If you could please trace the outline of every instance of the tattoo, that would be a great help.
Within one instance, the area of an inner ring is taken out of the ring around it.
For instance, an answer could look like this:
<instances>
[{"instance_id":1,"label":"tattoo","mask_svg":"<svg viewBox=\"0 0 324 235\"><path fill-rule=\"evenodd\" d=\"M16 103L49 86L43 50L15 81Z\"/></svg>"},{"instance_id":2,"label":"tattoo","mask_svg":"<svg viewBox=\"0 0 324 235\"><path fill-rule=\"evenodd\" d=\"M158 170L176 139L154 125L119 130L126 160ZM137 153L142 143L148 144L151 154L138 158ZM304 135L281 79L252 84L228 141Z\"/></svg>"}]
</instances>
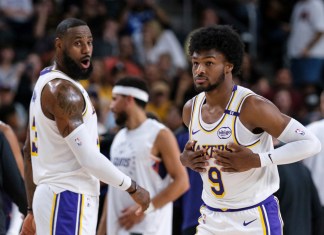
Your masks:
<instances>
[{"instance_id":1,"label":"tattoo","mask_svg":"<svg viewBox=\"0 0 324 235\"><path fill-rule=\"evenodd\" d=\"M57 96L58 103L59 107L63 110L64 114L70 117L73 117L81 112L79 110L80 108L80 98L79 96L74 89L71 89L71 86L62 85L58 91Z\"/></svg>"},{"instance_id":2,"label":"tattoo","mask_svg":"<svg viewBox=\"0 0 324 235\"><path fill-rule=\"evenodd\" d=\"M81 125L83 121L82 118L82 114L85 104L83 96L78 88L66 81L60 83L58 86L54 86L57 88L54 93L59 110L55 113L53 113L54 117L59 117L59 122L60 126L59 128L61 133L64 137L71 133L77 126Z\"/></svg>"}]
</instances>

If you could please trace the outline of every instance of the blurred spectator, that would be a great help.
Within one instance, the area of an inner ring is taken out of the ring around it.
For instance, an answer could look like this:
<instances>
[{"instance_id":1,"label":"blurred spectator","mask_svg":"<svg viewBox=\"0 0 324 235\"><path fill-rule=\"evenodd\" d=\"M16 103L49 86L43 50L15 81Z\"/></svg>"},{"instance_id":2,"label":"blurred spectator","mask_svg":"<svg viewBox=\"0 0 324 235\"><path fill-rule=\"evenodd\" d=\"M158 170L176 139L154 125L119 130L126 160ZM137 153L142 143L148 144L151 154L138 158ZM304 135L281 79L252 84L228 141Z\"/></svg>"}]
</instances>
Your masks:
<instances>
[{"instance_id":1,"label":"blurred spectator","mask_svg":"<svg viewBox=\"0 0 324 235\"><path fill-rule=\"evenodd\" d=\"M278 91L279 90L284 89L288 91L291 97L292 102L291 106L293 115L296 115L303 104L303 96L301 92L294 86L293 81L292 75L290 69L286 68L279 68L275 73L275 75L273 83L273 87L274 91Z\"/></svg>"},{"instance_id":2,"label":"blurred spectator","mask_svg":"<svg viewBox=\"0 0 324 235\"><path fill-rule=\"evenodd\" d=\"M5 123L0 120L0 133L3 133L4 136L8 142L10 146L11 151L16 162L17 167L22 178L24 179L24 172L23 159L21 149L21 147L18 141L17 137L11 127ZM22 219L22 215L19 211L19 209L16 204L12 203L12 200L6 195L4 198L4 200L7 205L9 216L9 227L6 235L14 235L18 234L23 221Z\"/></svg>"},{"instance_id":3,"label":"blurred spectator","mask_svg":"<svg viewBox=\"0 0 324 235\"><path fill-rule=\"evenodd\" d=\"M81 3L81 13L79 18L80 18L86 22L91 30L94 38L99 38L102 33L103 25L104 25L107 13L107 7L104 1L100 0L82 0Z\"/></svg>"},{"instance_id":4,"label":"blurred spectator","mask_svg":"<svg viewBox=\"0 0 324 235\"><path fill-rule=\"evenodd\" d=\"M37 40L41 40L48 36L48 34L54 34L54 31L58 22L60 21L59 16L60 14L59 9L55 0L41 0L36 3L35 6L34 27L34 38Z\"/></svg>"},{"instance_id":5,"label":"blurred spectator","mask_svg":"<svg viewBox=\"0 0 324 235\"><path fill-rule=\"evenodd\" d=\"M24 69L24 65L21 63L15 63L15 50L12 44L5 44L0 46L0 87L9 89L14 91L15 92L17 88L19 81L21 75Z\"/></svg>"},{"instance_id":6,"label":"blurred spectator","mask_svg":"<svg viewBox=\"0 0 324 235\"><path fill-rule=\"evenodd\" d=\"M144 23L153 19L156 19L161 22L163 26L168 27L170 24L169 19L167 15L161 7L157 4L156 4L155 0L126 0L126 6L123 11L121 19L121 25L124 30L128 33L136 40L137 35L142 32L142 28Z\"/></svg>"},{"instance_id":7,"label":"blurred spectator","mask_svg":"<svg viewBox=\"0 0 324 235\"><path fill-rule=\"evenodd\" d=\"M259 48L261 49L259 55L261 59L272 66L275 71L285 65L284 57L286 49L286 42L288 37L289 31L289 17L290 12L288 0L266 0L264 1L259 1L260 5L259 9L260 11L260 16L261 20L260 25L260 41Z\"/></svg>"},{"instance_id":8,"label":"blurred spectator","mask_svg":"<svg viewBox=\"0 0 324 235\"><path fill-rule=\"evenodd\" d=\"M17 1L9 0L0 0L0 14L3 18L4 22L7 26L9 31L11 31L12 37L10 41L15 45L17 55L20 59L26 52L26 49L31 47L33 42L33 34L31 34L33 28L32 21L32 17L34 9L33 8L33 0L21 0Z\"/></svg>"},{"instance_id":9,"label":"blurred spectator","mask_svg":"<svg viewBox=\"0 0 324 235\"><path fill-rule=\"evenodd\" d=\"M117 70L124 70L126 74L126 75L130 75L138 77L142 76L142 71L140 67L139 67L137 63L137 59L135 55L134 45L130 36L125 34L119 36L119 53L117 56L109 57L104 58L104 65L107 72L111 74L119 71L114 71L114 69Z\"/></svg>"},{"instance_id":10,"label":"blurred spectator","mask_svg":"<svg viewBox=\"0 0 324 235\"><path fill-rule=\"evenodd\" d=\"M0 119L0 133L3 133L9 144L14 157L19 171L23 179L24 177L24 169L22 152L21 145L20 145L16 135L10 125L9 125L5 123Z\"/></svg>"},{"instance_id":11,"label":"blurred spectator","mask_svg":"<svg viewBox=\"0 0 324 235\"><path fill-rule=\"evenodd\" d=\"M36 82L38 78L40 72L43 66L39 55L35 53L30 53L27 57L25 61L25 69L21 76L21 78L18 85L17 90L15 94L14 101L20 103L24 108L26 112L28 111L33 89Z\"/></svg>"},{"instance_id":12,"label":"blurred spectator","mask_svg":"<svg viewBox=\"0 0 324 235\"><path fill-rule=\"evenodd\" d=\"M146 110L149 112L151 112L156 115L159 120L163 123L165 123L168 113L172 104L172 103L169 98L170 94L170 89L169 84L162 80L154 82L151 86L150 93L150 100L147 105Z\"/></svg>"},{"instance_id":13,"label":"blurred spectator","mask_svg":"<svg viewBox=\"0 0 324 235\"><path fill-rule=\"evenodd\" d=\"M26 135L27 115L21 105L15 104L7 104L9 105L0 106L0 120L10 126L14 132L18 140L20 147L22 147L25 140Z\"/></svg>"},{"instance_id":14,"label":"blurred spectator","mask_svg":"<svg viewBox=\"0 0 324 235\"><path fill-rule=\"evenodd\" d=\"M244 53L241 69L241 73L238 76L239 81L240 79L240 84L243 86L251 88L251 86L255 86L259 81L260 79L264 78L266 79L263 73L261 72L260 67L258 63L255 59L252 59L250 55L248 53ZM265 94L265 92L262 93ZM266 98L268 98L267 95Z\"/></svg>"},{"instance_id":15,"label":"blurred spectator","mask_svg":"<svg viewBox=\"0 0 324 235\"><path fill-rule=\"evenodd\" d=\"M200 16L200 27L205 27L219 24L220 22L220 18L217 12L217 10L211 7L207 7L203 9Z\"/></svg>"},{"instance_id":16,"label":"blurred spectator","mask_svg":"<svg viewBox=\"0 0 324 235\"><path fill-rule=\"evenodd\" d=\"M183 48L180 43L175 34L172 30L167 29L163 29L161 24L157 20L152 20L145 23L143 30L143 35L142 42L143 52L142 54L145 58L140 61L144 61L144 63L157 63L159 58L161 54L165 54L169 53L172 59L172 64L176 71L187 68L187 60Z\"/></svg>"},{"instance_id":17,"label":"blurred spectator","mask_svg":"<svg viewBox=\"0 0 324 235\"><path fill-rule=\"evenodd\" d=\"M191 70L191 68L187 68L189 69L183 71L176 77L175 78L172 84L171 99L173 100L174 104L182 108L186 101L190 99L196 95L198 93L195 91Z\"/></svg>"},{"instance_id":18,"label":"blurred spectator","mask_svg":"<svg viewBox=\"0 0 324 235\"><path fill-rule=\"evenodd\" d=\"M323 85L323 79L324 57L324 4L322 0L299 0L294 6L291 18L291 31L288 42L288 55L291 60L291 70L295 84L301 86L309 84L318 85Z\"/></svg>"},{"instance_id":19,"label":"blurred spectator","mask_svg":"<svg viewBox=\"0 0 324 235\"><path fill-rule=\"evenodd\" d=\"M293 113L293 109L292 107L293 101L288 90L283 88L281 89L276 91L273 98L273 102L281 111L282 112L290 116L294 116Z\"/></svg>"},{"instance_id":20,"label":"blurred spectator","mask_svg":"<svg viewBox=\"0 0 324 235\"><path fill-rule=\"evenodd\" d=\"M100 57L98 58L113 56L118 56L119 52L119 37L118 35L120 27L119 22L113 19L109 18L105 19L102 27L102 32L99 37L95 37L93 43L94 43L93 52L93 56L96 57Z\"/></svg>"},{"instance_id":21,"label":"blurred spectator","mask_svg":"<svg viewBox=\"0 0 324 235\"><path fill-rule=\"evenodd\" d=\"M24 182L20 174L14 157L9 144L3 133L0 132L0 235L6 235L6 212L4 211L5 207L3 203L4 193L6 193L10 198L18 207L20 212L26 215L27 213L27 202L25 189Z\"/></svg>"}]
</instances>

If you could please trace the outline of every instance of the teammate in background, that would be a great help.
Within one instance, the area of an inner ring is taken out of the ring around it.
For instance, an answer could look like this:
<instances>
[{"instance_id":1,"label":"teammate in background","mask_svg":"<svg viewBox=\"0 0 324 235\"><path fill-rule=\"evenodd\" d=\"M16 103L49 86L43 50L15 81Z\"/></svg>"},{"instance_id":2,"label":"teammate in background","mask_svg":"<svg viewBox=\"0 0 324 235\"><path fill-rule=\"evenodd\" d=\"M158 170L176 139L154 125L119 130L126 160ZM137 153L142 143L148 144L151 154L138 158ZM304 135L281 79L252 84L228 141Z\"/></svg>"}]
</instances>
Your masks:
<instances>
[{"instance_id":1,"label":"teammate in background","mask_svg":"<svg viewBox=\"0 0 324 235\"><path fill-rule=\"evenodd\" d=\"M197 235L218 234L227 235L250 234L258 235L265 234L277 235L282 234L282 223L277 201L273 194L279 187L279 181L277 165L295 162L311 156L319 152L321 148L319 140L301 124L292 118L283 114L269 101L246 88L234 84L233 77L240 71L244 50L244 46L238 34L230 26L220 26L202 28L193 33L190 39L189 52L192 62L192 69L195 87L199 94L187 102L183 109L183 121L189 127L190 139L181 155L182 164L200 173L203 181L203 188L202 197L204 204L201 209L201 215L197 229ZM272 136L287 144L277 149L273 149Z\"/></svg>"},{"instance_id":2,"label":"teammate in background","mask_svg":"<svg viewBox=\"0 0 324 235\"><path fill-rule=\"evenodd\" d=\"M117 188L128 192L131 198L138 203L139 214L146 210L149 204L149 193L129 177L116 168L106 157L99 152L97 125L97 116L86 91L77 81L88 77L92 70L91 57L93 48L92 43L93 38L90 30L86 23L78 19L70 18L64 20L57 26L55 43L56 53L54 65L41 71L40 76L35 86L30 106L28 137L24 146L25 168L25 174L29 211L24 223L21 234L35 234L35 228L32 224L34 218L36 225L36 233L44 235L49 234L62 234L66 235L83 234L94 235L96 231L99 196L99 180Z\"/></svg>"},{"instance_id":3,"label":"teammate in background","mask_svg":"<svg viewBox=\"0 0 324 235\"><path fill-rule=\"evenodd\" d=\"M113 96L111 108L114 114L117 125L125 127L118 132L113 141L110 153L111 160L116 167L133 178L149 191L152 198L149 208L142 216L136 216L135 211L139 208L131 199L128 194L114 188L109 188L108 195L107 234L112 235L144 234L161 235L172 235L172 202L182 195L189 187L189 182L187 173L179 160L180 152L176 139L172 132L167 127L155 120L147 117L145 107L149 98L147 85L143 80L130 77L127 77L118 81L112 90Z\"/></svg>"},{"instance_id":4,"label":"teammate in background","mask_svg":"<svg viewBox=\"0 0 324 235\"><path fill-rule=\"evenodd\" d=\"M322 233L317 233L320 235L324 235L324 191L323 182L324 172L323 168L324 162L324 148L322 148L322 150L316 155L310 158L305 159L303 162L310 171L313 180L318 192L321 204L322 218L322 224L321 222L322 228ZM311 123L306 126L309 130L314 132L314 134L318 137L321 142L321 143L323 147L324 142L324 138L323 134L324 128L324 91L322 91L320 97L320 110L322 117L322 119Z\"/></svg>"}]
</instances>

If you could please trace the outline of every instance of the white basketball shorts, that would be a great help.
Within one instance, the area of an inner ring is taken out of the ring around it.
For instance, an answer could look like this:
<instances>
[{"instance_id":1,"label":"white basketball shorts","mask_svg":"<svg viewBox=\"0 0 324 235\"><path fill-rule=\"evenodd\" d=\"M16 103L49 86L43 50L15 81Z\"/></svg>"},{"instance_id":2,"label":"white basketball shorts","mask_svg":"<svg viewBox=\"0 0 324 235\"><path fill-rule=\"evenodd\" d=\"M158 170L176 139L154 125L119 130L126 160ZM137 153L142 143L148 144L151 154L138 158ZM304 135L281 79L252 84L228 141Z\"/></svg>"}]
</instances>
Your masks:
<instances>
[{"instance_id":1,"label":"white basketball shorts","mask_svg":"<svg viewBox=\"0 0 324 235\"><path fill-rule=\"evenodd\" d=\"M36 235L43 235L96 235L97 216L98 212L99 200L98 196L90 196L69 191L64 191L58 194L54 193L48 185L43 184L38 186L37 185L33 200L33 210L36 226Z\"/></svg>"},{"instance_id":2,"label":"white basketball shorts","mask_svg":"<svg viewBox=\"0 0 324 235\"><path fill-rule=\"evenodd\" d=\"M229 209L225 211L204 205L200 208L201 215L199 219L199 224L197 227L196 235L267 235L282 235L283 224L279 208L278 200L273 196L271 196L262 202L256 205L250 207L239 209Z\"/></svg>"}]
</instances>

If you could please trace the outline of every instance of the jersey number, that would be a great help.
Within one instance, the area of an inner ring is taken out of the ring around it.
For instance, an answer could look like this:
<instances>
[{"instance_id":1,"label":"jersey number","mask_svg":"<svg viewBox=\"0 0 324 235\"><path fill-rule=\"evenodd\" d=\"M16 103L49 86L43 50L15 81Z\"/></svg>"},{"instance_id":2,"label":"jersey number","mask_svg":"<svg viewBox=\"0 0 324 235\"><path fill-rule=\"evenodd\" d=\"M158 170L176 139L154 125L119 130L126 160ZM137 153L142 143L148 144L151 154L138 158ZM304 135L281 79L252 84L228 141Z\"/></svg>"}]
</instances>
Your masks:
<instances>
[{"instance_id":1,"label":"jersey number","mask_svg":"<svg viewBox=\"0 0 324 235\"><path fill-rule=\"evenodd\" d=\"M33 117L33 120L31 130L31 156L38 156L38 154L37 133L35 117Z\"/></svg>"},{"instance_id":2,"label":"jersey number","mask_svg":"<svg viewBox=\"0 0 324 235\"><path fill-rule=\"evenodd\" d=\"M212 193L218 198L220 198L224 197L225 193L224 187L221 176L221 172L215 167L211 167L208 172L208 177L211 184L212 185L211 188Z\"/></svg>"}]
</instances>

